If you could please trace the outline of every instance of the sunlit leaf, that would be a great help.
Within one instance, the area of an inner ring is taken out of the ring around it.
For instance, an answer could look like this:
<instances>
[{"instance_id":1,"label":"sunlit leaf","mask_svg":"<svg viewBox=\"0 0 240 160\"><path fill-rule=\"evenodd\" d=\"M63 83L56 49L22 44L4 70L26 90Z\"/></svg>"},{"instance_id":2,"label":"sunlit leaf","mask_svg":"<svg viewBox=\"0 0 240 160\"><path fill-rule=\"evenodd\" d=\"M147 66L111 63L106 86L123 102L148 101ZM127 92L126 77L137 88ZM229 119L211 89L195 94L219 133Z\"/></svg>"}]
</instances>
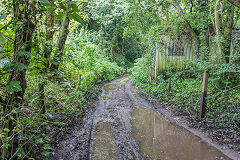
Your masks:
<instances>
[{"instance_id":1,"label":"sunlit leaf","mask_svg":"<svg viewBox=\"0 0 240 160\"><path fill-rule=\"evenodd\" d=\"M31 52L24 51L20 51L22 52L19 52L19 56L24 56L28 58L32 57L31 56Z\"/></svg>"},{"instance_id":2,"label":"sunlit leaf","mask_svg":"<svg viewBox=\"0 0 240 160\"><path fill-rule=\"evenodd\" d=\"M73 19L78 22L81 22L82 20L81 16L79 14L75 13L69 13L68 15L69 19Z\"/></svg>"},{"instance_id":3,"label":"sunlit leaf","mask_svg":"<svg viewBox=\"0 0 240 160\"><path fill-rule=\"evenodd\" d=\"M10 84L5 87L6 91L11 94L15 92L20 92L22 89L20 85L20 82L18 81L11 81Z\"/></svg>"},{"instance_id":4,"label":"sunlit leaf","mask_svg":"<svg viewBox=\"0 0 240 160\"><path fill-rule=\"evenodd\" d=\"M0 44L4 44L5 43L5 39L3 34L0 32Z\"/></svg>"}]
</instances>

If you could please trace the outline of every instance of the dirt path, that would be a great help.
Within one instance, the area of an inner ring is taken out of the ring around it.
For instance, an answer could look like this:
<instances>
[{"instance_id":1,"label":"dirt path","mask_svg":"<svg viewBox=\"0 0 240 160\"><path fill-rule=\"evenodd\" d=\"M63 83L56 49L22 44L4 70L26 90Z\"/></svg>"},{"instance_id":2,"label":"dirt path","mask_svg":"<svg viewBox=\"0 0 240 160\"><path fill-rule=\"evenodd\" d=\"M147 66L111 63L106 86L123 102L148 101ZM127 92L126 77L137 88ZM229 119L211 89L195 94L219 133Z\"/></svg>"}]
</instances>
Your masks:
<instances>
[{"instance_id":1,"label":"dirt path","mask_svg":"<svg viewBox=\"0 0 240 160\"><path fill-rule=\"evenodd\" d=\"M231 158L233 159L240 160L240 155L236 152L223 148L210 140L206 135L202 134L196 130L189 128L169 111L160 106L155 106L147 101L138 94L138 90L134 87L128 77L124 77L105 84L102 88L102 93L100 94L96 103L96 109L85 117L82 124L77 125L73 128L71 133L67 135L59 144L55 154L51 159L54 160L78 160L87 159L102 160L119 159L123 160L128 159L150 159L173 160L177 159L190 160L213 160L218 159L227 160ZM200 136L200 138L194 135ZM226 154L225 156L222 152Z\"/></svg>"}]
</instances>

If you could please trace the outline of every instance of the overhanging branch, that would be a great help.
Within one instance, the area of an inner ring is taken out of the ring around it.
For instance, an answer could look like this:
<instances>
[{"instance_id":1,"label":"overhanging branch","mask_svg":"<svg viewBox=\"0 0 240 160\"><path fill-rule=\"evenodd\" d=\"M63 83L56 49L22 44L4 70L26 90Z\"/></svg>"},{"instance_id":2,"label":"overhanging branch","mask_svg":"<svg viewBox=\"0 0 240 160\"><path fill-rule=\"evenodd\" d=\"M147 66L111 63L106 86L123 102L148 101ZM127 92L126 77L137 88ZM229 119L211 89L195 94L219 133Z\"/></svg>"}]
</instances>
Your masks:
<instances>
[{"instance_id":1,"label":"overhanging branch","mask_svg":"<svg viewBox=\"0 0 240 160\"><path fill-rule=\"evenodd\" d=\"M6 101L2 99L4 98L0 97L0 103L5 104L6 104Z\"/></svg>"},{"instance_id":2,"label":"overhanging branch","mask_svg":"<svg viewBox=\"0 0 240 160\"><path fill-rule=\"evenodd\" d=\"M240 9L240 1L238 0L228 0L228 2L237 7Z\"/></svg>"}]
</instances>

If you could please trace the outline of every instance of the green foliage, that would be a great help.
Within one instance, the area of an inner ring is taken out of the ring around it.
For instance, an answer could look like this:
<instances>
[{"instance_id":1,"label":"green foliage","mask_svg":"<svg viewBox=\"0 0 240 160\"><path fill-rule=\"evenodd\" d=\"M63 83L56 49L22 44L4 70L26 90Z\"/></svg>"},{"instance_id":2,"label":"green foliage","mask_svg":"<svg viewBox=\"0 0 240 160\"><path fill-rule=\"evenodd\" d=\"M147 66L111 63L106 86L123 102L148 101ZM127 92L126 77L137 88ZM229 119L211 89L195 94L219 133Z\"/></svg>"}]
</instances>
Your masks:
<instances>
[{"instance_id":1,"label":"green foliage","mask_svg":"<svg viewBox=\"0 0 240 160\"><path fill-rule=\"evenodd\" d=\"M135 64L133 68L131 70L131 74L135 81L134 82L139 85L148 83L149 79L149 75L148 74L144 69L142 62L142 59L137 59Z\"/></svg>"},{"instance_id":2,"label":"green foliage","mask_svg":"<svg viewBox=\"0 0 240 160\"><path fill-rule=\"evenodd\" d=\"M143 47L141 43L133 37L129 37L123 36L125 28L127 25L126 21L122 18L128 13L129 3L124 1L119 0L115 0L97 1L95 0L88 3L86 12L88 16L87 21L83 23L85 25L87 30L91 33L89 39L93 43L98 45L103 52L103 54L110 58L111 62L116 62L119 66L123 67L130 66L136 58L140 57Z\"/></svg>"},{"instance_id":3,"label":"green foliage","mask_svg":"<svg viewBox=\"0 0 240 160\"><path fill-rule=\"evenodd\" d=\"M207 130L212 137L222 142L233 143L239 143L240 139L238 118L240 114L239 106L240 104L239 93L239 66L239 36L232 29L237 31L239 20L239 10L235 9L234 14L232 9L227 1L221 2L221 5L217 6L216 1L158 1L144 0L136 3L129 2L128 14L124 15L124 21L128 23L124 30L124 36L136 38L147 47L144 58L138 59L131 70L131 75L134 80L134 84L140 88L142 93L146 95L152 101L156 101L165 105L167 109L171 109L178 115L187 117L193 126ZM207 113L205 119L199 120L199 107L201 92L202 75L205 70L208 70L210 75L208 88ZM171 78L172 87L170 93L168 90L168 78ZM153 41L159 43L158 52L156 51L156 46L152 43ZM219 17L219 24L216 24L215 17ZM145 69L143 66L142 60L144 59ZM154 74L158 75L155 80ZM218 33L216 28L220 28ZM150 81L151 76L154 78ZM233 35L231 40L231 33ZM230 58L229 62L226 60ZM234 23L230 20L233 19Z\"/></svg>"},{"instance_id":4,"label":"green foliage","mask_svg":"<svg viewBox=\"0 0 240 160\"><path fill-rule=\"evenodd\" d=\"M123 69L107 57L109 50L101 50L99 46L93 43L88 33L77 28L78 22L82 22L86 17L82 9L87 3L83 1L50 1L46 0L40 1L31 1L31 7L25 4L17 5L12 4L20 1L4 1L5 6L0 5L0 54L0 113L1 117L0 126L0 147L1 153L8 151L17 158L22 159L29 159L34 158L45 159L50 157L54 152L53 146L54 134L62 131L66 128L68 124L81 118L83 111L96 96L98 91L98 85L102 82L111 80L122 74ZM24 44L21 40L27 38L29 31L24 28L33 22L34 26L30 33L31 39ZM67 38L69 30L71 36L68 40L64 51L65 41L61 45L63 46L60 50L59 43L62 38ZM19 142L16 150L7 150L8 147L14 148L10 142L11 138ZM18 7L21 16L15 18L14 7ZM69 28L65 28L67 25L66 19L70 19ZM117 20L120 20L122 15L115 14ZM121 29L116 35L121 38ZM55 65L60 65L55 70L51 67ZM22 15L30 18L28 19L21 19ZM1 159L6 159L5 155L1 154ZM17 97L21 102L14 103ZM24 94L24 98L19 97L20 94ZM25 91L26 81L28 85ZM111 48L117 48L115 45Z\"/></svg>"},{"instance_id":5,"label":"green foliage","mask_svg":"<svg viewBox=\"0 0 240 160\"><path fill-rule=\"evenodd\" d=\"M138 1L126 0L84 1L86 0L72 1L51 0L29 1L31 5L26 4L12 5L20 1L1 0L0 9L0 113L1 117L0 126L0 144L5 152L8 147L14 148L9 141L12 135L19 133L15 138L19 144L15 153L19 159L29 159L33 158L46 159L55 153L50 143L54 140L54 133L63 131L68 124L80 117L90 101L95 98L98 91L98 85L103 82L112 80L123 74L123 67L134 66L131 70L134 83L142 89L142 93L148 96L151 101L158 101L169 106L178 114L189 117L194 126L209 129L210 134L217 139L228 142L233 141L239 144L239 133L235 121L239 116L239 88L231 89L239 84L239 38L238 34L239 22L239 11L231 7L227 1L223 1L218 11L214 12L216 3L212 1L162 1L144 0ZM205 119L199 121L198 117L202 75L204 70L210 71L209 86L208 109ZM167 92L167 78L172 78L172 85L171 92ZM155 42L161 43L161 54L157 57ZM156 80L152 80L150 85L150 72L154 76L154 66L156 66L157 74ZM220 24L216 27L214 16L219 16ZM27 35L31 35L28 41L21 43L26 39ZM180 56L181 50L188 53ZM24 99L20 99L19 95L24 95ZM224 62L229 57L231 61ZM24 103L20 105L17 99ZM67 22L70 18L69 28ZM215 31L220 27L220 32ZM231 40L231 32L234 33ZM25 92L25 84L28 85ZM145 56L141 58L143 52Z\"/></svg>"},{"instance_id":6,"label":"green foliage","mask_svg":"<svg viewBox=\"0 0 240 160\"><path fill-rule=\"evenodd\" d=\"M168 109L172 110L179 116L186 117L190 121L192 126L206 130L207 130L211 137L225 143L240 143L239 127L236 122L238 118L235 118L240 115L240 111L238 106L240 106L240 87L230 90L239 84L239 65L236 65L236 59L240 59L238 55L228 64L213 64L202 61L199 62L191 61L187 63L188 69L176 72L168 71L161 72L156 81L153 81L151 85L149 82L149 76L143 68L142 59L139 59L131 70L132 72L131 76L134 80L134 84L141 89L141 93L147 96L150 101L161 103ZM200 103L202 83L203 70L209 70L210 77L209 79L207 105L207 112L205 118L201 120L199 118ZM168 91L168 78L171 78L171 92Z\"/></svg>"},{"instance_id":7,"label":"green foliage","mask_svg":"<svg viewBox=\"0 0 240 160\"><path fill-rule=\"evenodd\" d=\"M10 84L5 87L6 91L11 94L15 92L18 92L22 90L21 85L20 87L20 82L18 81L11 81Z\"/></svg>"},{"instance_id":8,"label":"green foliage","mask_svg":"<svg viewBox=\"0 0 240 160\"><path fill-rule=\"evenodd\" d=\"M5 43L5 39L3 34L0 32L0 44L4 44Z\"/></svg>"},{"instance_id":9,"label":"green foliage","mask_svg":"<svg viewBox=\"0 0 240 160\"><path fill-rule=\"evenodd\" d=\"M67 45L68 51L66 52L68 59L66 59L65 68L71 71L71 77L76 77L77 74L81 74L82 78L81 86L88 86L92 84L98 83L102 81L108 81L113 79L122 74L123 69L119 67L118 66L115 62L111 62L107 57L103 56L103 54L99 47L89 42L87 42L87 39L89 35L82 29L80 34L78 35L72 35L72 36L67 43ZM86 88L82 90L84 90L87 88L85 87L82 88Z\"/></svg>"}]
</instances>

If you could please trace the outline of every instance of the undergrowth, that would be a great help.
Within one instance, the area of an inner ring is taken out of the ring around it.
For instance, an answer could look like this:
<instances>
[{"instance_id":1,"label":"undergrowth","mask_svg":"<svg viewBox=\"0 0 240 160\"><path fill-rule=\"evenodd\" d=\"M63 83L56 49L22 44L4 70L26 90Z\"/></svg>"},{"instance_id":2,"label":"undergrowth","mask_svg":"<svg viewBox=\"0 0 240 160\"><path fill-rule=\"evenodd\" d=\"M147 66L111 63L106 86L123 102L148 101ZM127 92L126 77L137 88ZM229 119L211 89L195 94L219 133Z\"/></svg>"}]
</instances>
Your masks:
<instances>
[{"instance_id":1,"label":"undergrowth","mask_svg":"<svg viewBox=\"0 0 240 160\"><path fill-rule=\"evenodd\" d=\"M48 72L43 75L36 67L31 64L26 76L28 84L25 94L25 102L18 107L16 106L12 106L14 109L8 116L16 121L17 126L14 130L16 136L18 136L18 145L17 152L14 154L20 159L29 159L34 157L36 159L45 159L54 154L54 149L58 141L66 134L68 127L79 122L87 109L90 106L97 95L99 90L99 85L104 82L112 80L123 74L123 69L115 63L110 61L108 58L103 56L100 49L95 45L84 40L82 34L74 36L74 34L69 38L66 45L65 58L58 71L53 72L49 70ZM3 143L2 147L7 148L12 137L8 137L4 134L10 130L6 128L0 132L0 136ZM0 105L1 124L7 122L1 114L2 105ZM44 106L40 102L41 98L40 96L43 91L44 95ZM44 90L39 90L39 84L44 84ZM11 117L11 114L16 115L13 113L18 113L17 117ZM43 106L46 110L45 113L42 113Z\"/></svg>"},{"instance_id":2,"label":"undergrowth","mask_svg":"<svg viewBox=\"0 0 240 160\"><path fill-rule=\"evenodd\" d=\"M190 66L194 65L194 70L187 68L181 71L162 71L158 76L156 80L154 80L150 83L148 74L142 66L142 59L139 59L131 70L131 76L134 80L134 84L140 88L140 92L148 97L150 101L159 103L165 106L166 108L172 110L177 115L187 119L193 127L201 129L208 133L211 137L215 139L220 143L226 143L237 150L240 150L239 146L240 142L240 91L240 87L233 88L239 85L239 68L234 63L226 65L214 64L203 64L203 62L197 62L189 64ZM204 118L200 120L199 115L203 73L204 70L209 70L210 78L209 76L208 85L207 110ZM168 92L168 79L171 78L171 90ZM229 68L231 68L231 72L229 72Z\"/></svg>"}]
</instances>

